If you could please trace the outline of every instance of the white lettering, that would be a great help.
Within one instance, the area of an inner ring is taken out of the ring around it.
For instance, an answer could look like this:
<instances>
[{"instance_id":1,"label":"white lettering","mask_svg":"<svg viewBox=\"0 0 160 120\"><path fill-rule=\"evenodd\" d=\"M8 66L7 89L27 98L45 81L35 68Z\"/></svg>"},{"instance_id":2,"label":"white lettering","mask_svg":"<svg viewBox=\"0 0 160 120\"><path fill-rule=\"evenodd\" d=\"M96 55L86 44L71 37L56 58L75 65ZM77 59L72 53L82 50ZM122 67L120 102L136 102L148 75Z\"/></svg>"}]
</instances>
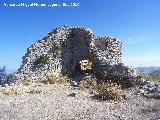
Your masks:
<instances>
[{"instance_id":1,"label":"white lettering","mask_svg":"<svg viewBox=\"0 0 160 120\"><path fill-rule=\"evenodd\" d=\"M20 6L25 6L25 4L23 3L21 3Z\"/></svg>"},{"instance_id":2,"label":"white lettering","mask_svg":"<svg viewBox=\"0 0 160 120\"><path fill-rule=\"evenodd\" d=\"M4 5L4 6L8 6L5 2Z\"/></svg>"},{"instance_id":3,"label":"white lettering","mask_svg":"<svg viewBox=\"0 0 160 120\"><path fill-rule=\"evenodd\" d=\"M14 4L10 4L11 7L14 7L16 5Z\"/></svg>"},{"instance_id":4,"label":"white lettering","mask_svg":"<svg viewBox=\"0 0 160 120\"><path fill-rule=\"evenodd\" d=\"M52 7L57 6L59 5L57 4L52 4Z\"/></svg>"},{"instance_id":5,"label":"white lettering","mask_svg":"<svg viewBox=\"0 0 160 120\"><path fill-rule=\"evenodd\" d=\"M33 5L33 3L29 5L32 7Z\"/></svg>"},{"instance_id":6,"label":"white lettering","mask_svg":"<svg viewBox=\"0 0 160 120\"><path fill-rule=\"evenodd\" d=\"M45 4L41 4L41 6L47 6Z\"/></svg>"},{"instance_id":7,"label":"white lettering","mask_svg":"<svg viewBox=\"0 0 160 120\"><path fill-rule=\"evenodd\" d=\"M63 6L67 6L67 4L65 3L63 3Z\"/></svg>"},{"instance_id":8,"label":"white lettering","mask_svg":"<svg viewBox=\"0 0 160 120\"><path fill-rule=\"evenodd\" d=\"M79 6L79 3L70 3L74 6Z\"/></svg>"}]
</instances>

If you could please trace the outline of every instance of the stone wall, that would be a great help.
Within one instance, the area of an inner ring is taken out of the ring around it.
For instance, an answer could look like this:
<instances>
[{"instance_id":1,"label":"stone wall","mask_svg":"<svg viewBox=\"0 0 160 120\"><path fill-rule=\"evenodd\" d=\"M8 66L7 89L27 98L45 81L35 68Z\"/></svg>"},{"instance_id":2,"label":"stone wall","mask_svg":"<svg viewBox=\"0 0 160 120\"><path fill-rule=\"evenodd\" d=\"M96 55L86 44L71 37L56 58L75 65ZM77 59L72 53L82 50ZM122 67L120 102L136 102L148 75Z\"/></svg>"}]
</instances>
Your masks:
<instances>
[{"instance_id":1,"label":"stone wall","mask_svg":"<svg viewBox=\"0 0 160 120\"><path fill-rule=\"evenodd\" d=\"M16 76L18 80L41 80L48 79L46 78L56 72L57 73L67 74L73 77L84 73L89 71L86 71L80 70L80 61L85 60L90 60L93 65L94 66L92 72L91 70L91 74L95 74L95 76L99 76L99 75L103 76L105 71L105 75L109 75L114 65L115 68L114 71L117 75L122 75L121 73L122 69L126 68L128 67L123 67L119 65L122 64L122 43L117 40L116 38L110 37L103 37L95 38L93 33L90 29L82 27L74 27L62 26L64 27L57 28L51 32L45 37L41 40L39 40L28 48L27 52L23 58L21 67L20 67ZM42 60L43 60L48 64L41 64ZM119 67L115 67L116 66L120 66Z\"/></svg>"},{"instance_id":2,"label":"stone wall","mask_svg":"<svg viewBox=\"0 0 160 120\"><path fill-rule=\"evenodd\" d=\"M100 63L101 64L108 64L112 65L121 63L122 62L121 58L122 58L121 54L122 56L122 43L117 40L116 38L110 37L98 37L100 38L95 38L95 47L96 57Z\"/></svg>"}]
</instances>

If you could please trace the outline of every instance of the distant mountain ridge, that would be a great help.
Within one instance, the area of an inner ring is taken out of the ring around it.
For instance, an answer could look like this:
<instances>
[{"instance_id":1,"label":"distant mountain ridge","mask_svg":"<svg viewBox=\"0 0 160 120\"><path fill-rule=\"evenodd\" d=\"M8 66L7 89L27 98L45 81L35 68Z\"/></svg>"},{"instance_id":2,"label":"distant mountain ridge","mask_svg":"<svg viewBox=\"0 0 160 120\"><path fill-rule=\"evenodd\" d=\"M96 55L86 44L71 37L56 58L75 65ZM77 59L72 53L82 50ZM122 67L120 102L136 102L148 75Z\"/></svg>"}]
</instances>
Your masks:
<instances>
[{"instance_id":1,"label":"distant mountain ridge","mask_svg":"<svg viewBox=\"0 0 160 120\"><path fill-rule=\"evenodd\" d=\"M160 73L160 66L155 66L157 67L150 66L152 67L140 67L134 68L139 72L148 73L146 74L152 73L156 71L158 72L159 71Z\"/></svg>"}]
</instances>

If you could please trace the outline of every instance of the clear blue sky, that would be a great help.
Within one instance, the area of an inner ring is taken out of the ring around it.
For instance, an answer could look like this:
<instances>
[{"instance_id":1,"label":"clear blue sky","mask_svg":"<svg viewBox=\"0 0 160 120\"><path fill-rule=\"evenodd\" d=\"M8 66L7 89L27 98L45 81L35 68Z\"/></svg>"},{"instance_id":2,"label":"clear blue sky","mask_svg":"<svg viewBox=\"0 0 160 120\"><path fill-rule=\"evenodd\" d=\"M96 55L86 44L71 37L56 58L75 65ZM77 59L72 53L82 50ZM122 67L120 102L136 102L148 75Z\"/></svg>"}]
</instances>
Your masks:
<instances>
[{"instance_id":1,"label":"clear blue sky","mask_svg":"<svg viewBox=\"0 0 160 120\"><path fill-rule=\"evenodd\" d=\"M160 66L160 0L42 0L16 0L12 1L6 0L1 0L0 13L0 65L6 65L9 70L16 70L20 65L22 60L22 56L26 53L26 49L32 44L39 39L40 39L53 29L57 27L65 25L74 26L83 26L91 28L94 33L98 36L104 36L108 35L117 37L121 41L123 42L123 59L126 65L137 66ZM1 5L4 3L31 3L35 2L40 3L68 3L75 2L80 3L80 7L67 7L47 8L39 7L27 8L5 7Z\"/></svg>"}]
</instances>

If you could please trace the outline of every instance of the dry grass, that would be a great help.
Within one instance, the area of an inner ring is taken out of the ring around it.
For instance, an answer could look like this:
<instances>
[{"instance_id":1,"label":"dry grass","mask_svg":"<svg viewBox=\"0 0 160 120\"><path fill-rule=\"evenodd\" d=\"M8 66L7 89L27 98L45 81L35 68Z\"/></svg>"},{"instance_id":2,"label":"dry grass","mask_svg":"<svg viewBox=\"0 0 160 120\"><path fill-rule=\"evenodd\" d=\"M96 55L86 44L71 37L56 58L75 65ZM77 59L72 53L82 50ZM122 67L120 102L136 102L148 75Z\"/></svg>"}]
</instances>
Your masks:
<instances>
[{"instance_id":1,"label":"dry grass","mask_svg":"<svg viewBox=\"0 0 160 120\"><path fill-rule=\"evenodd\" d=\"M30 94L41 94L42 90L37 88L43 88L38 86L44 86L44 84L42 83L49 84L64 84L69 83L70 79L68 76L64 76L60 74L55 74L51 76L50 75L49 79L45 80L46 81L37 82L28 80L22 81L17 81L16 84L13 84L9 86L6 85L6 87L0 87L0 95L15 95ZM102 99L111 99L119 101L122 99L122 93L121 86L117 85L116 83L114 84L110 82L108 82L97 84L97 79L95 77L91 76L87 76L85 79L80 82L79 89L82 90L91 90L95 89L99 96L101 96Z\"/></svg>"},{"instance_id":2,"label":"dry grass","mask_svg":"<svg viewBox=\"0 0 160 120\"><path fill-rule=\"evenodd\" d=\"M101 83L96 86L96 90L99 95L103 100L108 99L116 100L117 101L121 101L122 99L122 93L121 86L116 84L117 83L108 83L110 82L104 83L105 82Z\"/></svg>"},{"instance_id":3,"label":"dry grass","mask_svg":"<svg viewBox=\"0 0 160 120\"><path fill-rule=\"evenodd\" d=\"M96 85L96 81L97 81L95 77L91 76L86 77L84 80L83 79L80 83L79 88L81 90L85 90L90 88L94 88Z\"/></svg>"},{"instance_id":4,"label":"dry grass","mask_svg":"<svg viewBox=\"0 0 160 120\"><path fill-rule=\"evenodd\" d=\"M21 85L28 86L32 84L33 83L35 82L31 80L17 80L16 83L16 85Z\"/></svg>"},{"instance_id":5,"label":"dry grass","mask_svg":"<svg viewBox=\"0 0 160 120\"><path fill-rule=\"evenodd\" d=\"M2 87L0 89L0 95L21 95L25 93L25 87L22 85L12 85L14 86L10 86Z\"/></svg>"},{"instance_id":6,"label":"dry grass","mask_svg":"<svg viewBox=\"0 0 160 120\"><path fill-rule=\"evenodd\" d=\"M37 81L27 80L19 80L15 82L17 83L10 85L10 86L6 84L5 87L0 87L0 95L22 95L26 93L31 94L40 94L42 91L38 89L38 86L43 86L45 84L56 84L54 83L63 84L67 83L71 80L70 79L68 76L64 76L60 74L54 74L51 76L46 80L39 82L40 81L35 82Z\"/></svg>"},{"instance_id":7,"label":"dry grass","mask_svg":"<svg viewBox=\"0 0 160 120\"><path fill-rule=\"evenodd\" d=\"M19 82L15 83L17 84L13 84L9 86L7 85L4 87L0 87L0 95L22 95L26 93L33 94L39 94L43 91L37 89L37 85L38 87L39 85L35 83L32 83L28 85L28 83L26 86L25 82L21 82L23 83Z\"/></svg>"},{"instance_id":8,"label":"dry grass","mask_svg":"<svg viewBox=\"0 0 160 120\"><path fill-rule=\"evenodd\" d=\"M61 84L65 84L69 82L70 82L70 78L66 75L64 76L61 74L57 74L59 73L55 74L54 74L51 76L46 80L41 81L42 83L47 84L55 84L56 83Z\"/></svg>"},{"instance_id":9,"label":"dry grass","mask_svg":"<svg viewBox=\"0 0 160 120\"><path fill-rule=\"evenodd\" d=\"M35 94L39 94L43 91L39 90L36 90L34 89L26 93Z\"/></svg>"}]
</instances>

